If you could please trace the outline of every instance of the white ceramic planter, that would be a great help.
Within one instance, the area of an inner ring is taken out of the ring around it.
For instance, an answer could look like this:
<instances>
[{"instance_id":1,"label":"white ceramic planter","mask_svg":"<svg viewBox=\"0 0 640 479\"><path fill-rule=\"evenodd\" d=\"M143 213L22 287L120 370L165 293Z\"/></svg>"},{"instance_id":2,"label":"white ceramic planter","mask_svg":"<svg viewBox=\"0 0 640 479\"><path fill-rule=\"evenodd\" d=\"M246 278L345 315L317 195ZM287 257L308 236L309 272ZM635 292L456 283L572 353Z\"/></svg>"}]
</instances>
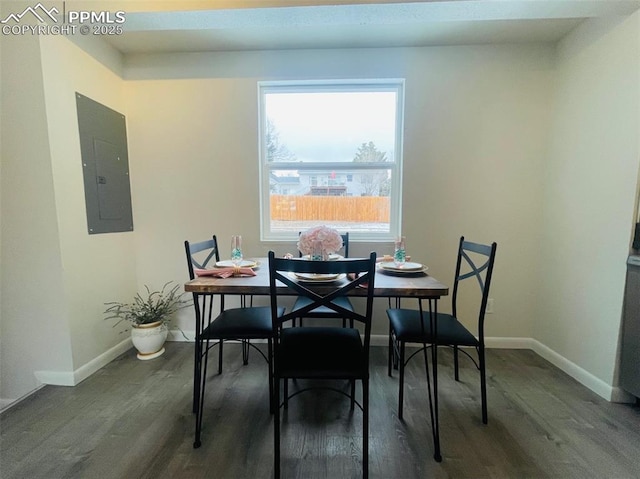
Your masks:
<instances>
[{"instance_id":1,"label":"white ceramic planter","mask_svg":"<svg viewBox=\"0 0 640 479\"><path fill-rule=\"evenodd\" d=\"M168 333L168 327L162 322L158 321L153 323L136 326L131 327L131 336L132 342L138 351L137 357L142 360L148 360L158 357L163 354L165 350L163 346L166 340Z\"/></svg>"}]
</instances>

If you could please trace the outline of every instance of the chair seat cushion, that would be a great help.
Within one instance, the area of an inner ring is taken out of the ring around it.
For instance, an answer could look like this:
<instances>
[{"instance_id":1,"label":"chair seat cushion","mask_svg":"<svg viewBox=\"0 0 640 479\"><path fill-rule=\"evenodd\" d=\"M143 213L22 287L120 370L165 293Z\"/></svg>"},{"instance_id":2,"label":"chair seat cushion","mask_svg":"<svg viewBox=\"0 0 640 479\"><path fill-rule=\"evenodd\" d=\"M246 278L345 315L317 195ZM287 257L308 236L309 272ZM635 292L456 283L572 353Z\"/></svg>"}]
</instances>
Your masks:
<instances>
[{"instance_id":1,"label":"chair seat cushion","mask_svg":"<svg viewBox=\"0 0 640 479\"><path fill-rule=\"evenodd\" d=\"M359 331L352 328L330 327L295 327L282 329L278 347L276 367L281 377L338 379L342 378L362 378L368 375L367 360Z\"/></svg>"},{"instance_id":2,"label":"chair seat cushion","mask_svg":"<svg viewBox=\"0 0 640 479\"><path fill-rule=\"evenodd\" d=\"M212 339L259 339L268 338L273 335L273 331L271 313L271 307L259 307L235 308L226 310L220 313L218 317L203 331L202 337ZM284 308L278 308L278 315L284 314Z\"/></svg>"},{"instance_id":3,"label":"chair seat cushion","mask_svg":"<svg viewBox=\"0 0 640 479\"><path fill-rule=\"evenodd\" d=\"M393 331L398 340L404 342L412 342L419 343L424 342L431 343L430 326L430 315L428 311L423 311L424 323L424 333L426 337L423 337L419 310L405 309L388 309L387 314ZM462 325L455 317L450 314L444 313L437 313L437 328L438 344L445 345L479 346L479 342L477 338Z\"/></svg>"},{"instance_id":4,"label":"chair seat cushion","mask_svg":"<svg viewBox=\"0 0 640 479\"><path fill-rule=\"evenodd\" d=\"M320 306L303 315L305 317L317 316L334 317L341 317L339 313L325 306ZM353 306L349 299L345 297L338 297L332 302L337 305L350 311L353 311ZM312 302L310 298L301 296L296 299L292 310L293 312L306 306Z\"/></svg>"}]
</instances>

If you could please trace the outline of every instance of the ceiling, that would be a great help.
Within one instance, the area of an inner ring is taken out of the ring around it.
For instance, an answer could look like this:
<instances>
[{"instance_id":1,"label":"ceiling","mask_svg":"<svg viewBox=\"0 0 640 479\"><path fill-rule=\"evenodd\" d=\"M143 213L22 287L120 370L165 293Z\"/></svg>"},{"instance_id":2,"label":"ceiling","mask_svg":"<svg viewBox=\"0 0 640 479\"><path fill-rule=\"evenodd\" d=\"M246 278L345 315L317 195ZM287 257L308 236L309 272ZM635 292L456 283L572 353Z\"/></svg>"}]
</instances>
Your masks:
<instances>
[{"instance_id":1,"label":"ceiling","mask_svg":"<svg viewBox=\"0 0 640 479\"><path fill-rule=\"evenodd\" d=\"M630 14L640 7L640 0L489 0L411 1L405 2L374 0L368 3L334 0L335 6L321 0L319 5L309 5L310 2L282 1L265 1L268 7L255 7L259 2L249 2L248 7L232 8L223 2L211 2L216 8L206 9L201 1L195 10L159 10L127 11L122 34L101 37L124 54L149 53L328 48L355 48L537 42L556 42L587 18ZM305 5L291 6L296 3Z\"/></svg>"}]
</instances>

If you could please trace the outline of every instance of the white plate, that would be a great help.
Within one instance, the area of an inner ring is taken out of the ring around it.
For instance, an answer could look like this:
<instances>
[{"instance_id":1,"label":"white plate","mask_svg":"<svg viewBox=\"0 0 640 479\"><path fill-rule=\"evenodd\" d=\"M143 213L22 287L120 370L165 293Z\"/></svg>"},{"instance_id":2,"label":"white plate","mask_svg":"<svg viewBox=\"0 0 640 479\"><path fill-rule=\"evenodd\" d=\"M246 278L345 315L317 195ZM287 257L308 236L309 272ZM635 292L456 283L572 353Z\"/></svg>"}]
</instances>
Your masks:
<instances>
[{"instance_id":1,"label":"white plate","mask_svg":"<svg viewBox=\"0 0 640 479\"><path fill-rule=\"evenodd\" d=\"M242 261L239 266L239 267L244 268L253 268L259 265L258 264L257 262L252 260L242 260ZM215 263L216 268L217 267L235 267L234 263L230 260L223 260Z\"/></svg>"},{"instance_id":2,"label":"white plate","mask_svg":"<svg viewBox=\"0 0 640 479\"><path fill-rule=\"evenodd\" d=\"M291 272L288 276L299 281L308 282L312 282L316 283L321 282L331 282L336 281L342 279L347 275L343 273L341 274L301 273L295 273Z\"/></svg>"},{"instance_id":3,"label":"white plate","mask_svg":"<svg viewBox=\"0 0 640 479\"><path fill-rule=\"evenodd\" d=\"M428 268L427 266L423 266L423 268L419 270L397 270L393 269L379 268L379 272L382 274L394 276L413 276L427 274Z\"/></svg>"},{"instance_id":4,"label":"white plate","mask_svg":"<svg viewBox=\"0 0 640 479\"><path fill-rule=\"evenodd\" d=\"M345 258L341 255L337 254L330 254L328 260L331 261L339 260ZM305 255L301 257L304 259L309 260L310 256L311 255Z\"/></svg>"},{"instance_id":5,"label":"white plate","mask_svg":"<svg viewBox=\"0 0 640 479\"><path fill-rule=\"evenodd\" d=\"M392 261L388 262L383 262L379 263L379 266L384 269L395 271L404 272L413 272L422 271L425 267L421 263L409 262L405 262L404 265L397 265Z\"/></svg>"}]
</instances>

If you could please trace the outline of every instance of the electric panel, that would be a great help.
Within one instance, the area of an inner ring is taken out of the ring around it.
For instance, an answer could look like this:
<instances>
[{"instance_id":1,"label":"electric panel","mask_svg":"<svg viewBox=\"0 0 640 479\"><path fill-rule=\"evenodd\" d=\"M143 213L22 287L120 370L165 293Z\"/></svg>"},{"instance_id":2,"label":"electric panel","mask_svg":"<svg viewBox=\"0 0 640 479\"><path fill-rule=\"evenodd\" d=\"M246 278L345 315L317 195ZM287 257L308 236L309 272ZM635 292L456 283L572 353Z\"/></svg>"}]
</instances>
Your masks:
<instances>
[{"instance_id":1,"label":"electric panel","mask_svg":"<svg viewBox=\"0 0 640 479\"><path fill-rule=\"evenodd\" d=\"M93 234L132 231L133 227L125 116L83 95L76 93L77 110L84 182L85 198L88 233Z\"/></svg>"}]
</instances>

